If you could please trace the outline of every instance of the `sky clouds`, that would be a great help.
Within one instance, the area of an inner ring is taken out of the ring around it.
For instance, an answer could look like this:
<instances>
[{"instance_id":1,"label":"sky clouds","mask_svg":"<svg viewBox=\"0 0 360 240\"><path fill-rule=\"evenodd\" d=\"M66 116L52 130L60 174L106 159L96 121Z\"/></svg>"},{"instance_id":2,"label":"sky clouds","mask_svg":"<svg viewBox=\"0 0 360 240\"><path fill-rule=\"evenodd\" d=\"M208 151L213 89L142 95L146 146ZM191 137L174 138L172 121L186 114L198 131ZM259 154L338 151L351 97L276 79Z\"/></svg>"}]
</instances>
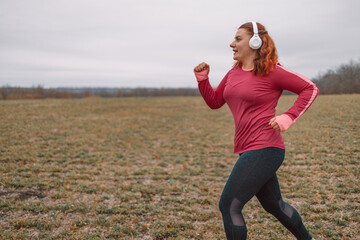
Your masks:
<instances>
[{"instance_id":1,"label":"sky clouds","mask_svg":"<svg viewBox=\"0 0 360 240\"><path fill-rule=\"evenodd\" d=\"M229 47L238 26L247 21L255 20L264 24L277 45L280 61L284 66L309 78L315 77L318 73L359 58L360 49L359 45L360 35L358 29L360 2L356 0L341 1L337 0L312 0L296 1L276 0L272 1L262 0L249 1L233 0L218 1L206 0L191 1L187 0L70 0L28 0L1 0L0 5L0 86L8 84L12 86L81 87L196 87L196 82L192 72L193 67L204 60L211 65L210 81L216 86L233 64L231 49Z\"/></svg>"}]
</instances>

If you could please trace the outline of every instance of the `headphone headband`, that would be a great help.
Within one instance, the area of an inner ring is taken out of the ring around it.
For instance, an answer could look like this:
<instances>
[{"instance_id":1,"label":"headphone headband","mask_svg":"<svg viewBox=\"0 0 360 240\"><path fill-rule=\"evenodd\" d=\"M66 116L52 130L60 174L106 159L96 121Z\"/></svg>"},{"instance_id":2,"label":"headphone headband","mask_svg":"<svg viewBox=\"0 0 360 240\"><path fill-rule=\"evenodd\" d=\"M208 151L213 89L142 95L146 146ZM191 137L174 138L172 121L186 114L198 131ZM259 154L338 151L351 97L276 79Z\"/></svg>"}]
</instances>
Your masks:
<instances>
[{"instance_id":1,"label":"headphone headband","mask_svg":"<svg viewBox=\"0 0 360 240\"><path fill-rule=\"evenodd\" d=\"M258 30L256 22L252 21L253 29L254 34L258 34Z\"/></svg>"}]
</instances>

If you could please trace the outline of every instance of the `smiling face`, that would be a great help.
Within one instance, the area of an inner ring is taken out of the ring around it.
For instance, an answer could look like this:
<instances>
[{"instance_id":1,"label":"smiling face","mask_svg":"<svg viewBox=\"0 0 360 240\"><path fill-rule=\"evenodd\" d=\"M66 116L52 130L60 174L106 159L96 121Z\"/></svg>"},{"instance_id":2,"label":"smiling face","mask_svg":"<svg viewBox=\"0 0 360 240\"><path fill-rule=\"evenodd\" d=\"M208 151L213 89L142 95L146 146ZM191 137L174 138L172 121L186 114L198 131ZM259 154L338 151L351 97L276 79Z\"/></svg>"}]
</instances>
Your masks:
<instances>
[{"instance_id":1,"label":"smiling face","mask_svg":"<svg viewBox=\"0 0 360 240\"><path fill-rule=\"evenodd\" d=\"M235 40L229 46L233 49L234 53L233 59L240 62L244 65L248 65L253 62L256 56L256 50L251 49L249 46L249 41L251 37L251 36L247 30L243 28L240 28L237 32L235 36Z\"/></svg>"}]
</instances>

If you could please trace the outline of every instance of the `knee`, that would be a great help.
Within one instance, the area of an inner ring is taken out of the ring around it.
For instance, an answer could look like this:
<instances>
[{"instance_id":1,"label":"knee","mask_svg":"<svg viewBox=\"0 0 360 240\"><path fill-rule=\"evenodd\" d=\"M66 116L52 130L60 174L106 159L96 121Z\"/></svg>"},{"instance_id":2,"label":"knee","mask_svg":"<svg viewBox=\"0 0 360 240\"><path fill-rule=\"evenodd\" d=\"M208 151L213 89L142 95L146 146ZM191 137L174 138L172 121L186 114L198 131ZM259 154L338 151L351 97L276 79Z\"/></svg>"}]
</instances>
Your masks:
<instances>
[{"instance_id":1,"label":"knee","mask_svg":"<svg viewBox=\"0 0 360 240\"><path fill-rule=\"evenodd\" d=\"M230 205L229 201L225 198L222 196L219 201L218 205L220 212L224 214L229 213Z\"/></svg>"},{"instance_id":2,"label":"knee","mask_svg":"<svg viewBox=\"0 0 360 240\"><path fill-rule=\"evenodd\" d=\"M218 204L219 209L221 213L225 213L226 205L224 200L223 197L221 197Z\"/></svg>"},{"instance_id":3,"label":"knee","mask_svg":"<svg viewBox=\"0 0 360 240\"><path fill-rule=\"evenodd\" d=\"M221 197L219 203L219 208L222 214L228 214L232 215L237 214L241 214L241 213L243 207L243 205L238 199L234 198L231 199L227 198Z\"/></svg>"}]
</instances>

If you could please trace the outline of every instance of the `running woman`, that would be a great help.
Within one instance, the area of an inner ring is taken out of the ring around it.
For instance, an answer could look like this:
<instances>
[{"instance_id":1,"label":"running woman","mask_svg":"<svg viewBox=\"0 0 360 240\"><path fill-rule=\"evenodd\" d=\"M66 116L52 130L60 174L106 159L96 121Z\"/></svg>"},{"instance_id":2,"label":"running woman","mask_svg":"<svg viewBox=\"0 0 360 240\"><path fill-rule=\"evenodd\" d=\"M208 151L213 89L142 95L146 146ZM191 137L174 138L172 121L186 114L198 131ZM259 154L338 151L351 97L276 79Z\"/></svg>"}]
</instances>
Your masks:
<instances>
[{"instance_id":1,"label":"running woman","mask_svg":"<svg viewBox=\"0 0 360 240\"><path fill-rule=\"evenodd\" d=\"M276 172L284 160L285 146L280 132L286 131L310 106L318 95L318 88L311 81L300 75L286 69L278 63L278 57L275 45L264 26L260 23L248 22L239 27L234 40L230 45L234 52L233 58L236 62L233 67L226 75L215 90L210 86L208 75L211 67L206 63L201 63L193 69L197 80L200 93L209 107L216 110L227 103L233 115L235 124L234 151L239 157L233 169L223 190L219 203L219 207L222 214L224 227L227 239L245 240L247 236L246 224L242 212L243 206L255 195L265 210L274 215L298 240L309 240L313 239L305 227L297 210L282 200ZM298 94L298 98L290 109L279 116L275 116L275 108L284 89Z\"/></svg>"}]
</instances>

